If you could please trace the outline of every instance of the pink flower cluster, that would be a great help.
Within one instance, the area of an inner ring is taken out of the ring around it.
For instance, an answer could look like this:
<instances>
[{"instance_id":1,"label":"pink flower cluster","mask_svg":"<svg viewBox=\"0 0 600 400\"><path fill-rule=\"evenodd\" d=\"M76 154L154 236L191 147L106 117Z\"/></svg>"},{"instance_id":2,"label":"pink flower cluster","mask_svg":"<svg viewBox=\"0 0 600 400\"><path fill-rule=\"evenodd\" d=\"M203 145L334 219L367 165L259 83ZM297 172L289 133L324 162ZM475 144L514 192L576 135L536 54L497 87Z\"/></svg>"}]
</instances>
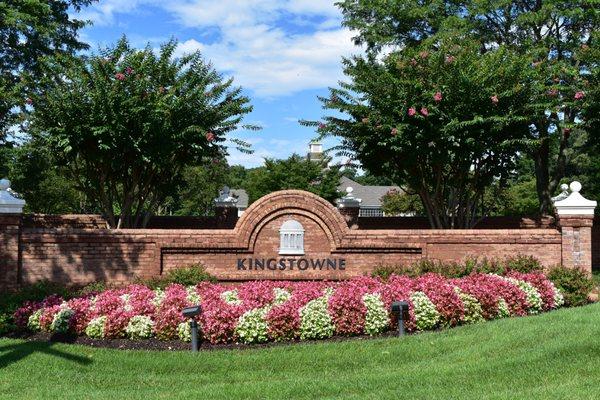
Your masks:
<instances>
[{"instance_id":1,"label":"pink flower cluster","mask_svg":"<svg viewBox=\"0 0 600 400\"><path fill-rule=\"evenodd\" d=\"M405 301L409 303L409 318L405 325L410 332L416 329L419 315L433 316L435 327L455 326L466 322L467 306L463 304L464 296L479 304L481 317L491 319L504 315L519 316L528 315L534 306L528 303L527 294L515 281L529 291L535 289L542 301L542 310L547 311L556 308L557 290L543 274L510 272L506 277L489 274L476 274L458 279L450 279L431 273L415 278L393 275L386 281L369 277L361 277L339 282L313 282L257 281L236 285L213 284L205 282L193 287L172 284L163 291L154 291L142 285L134 285L65 301L57 296L50 296L40 303L27 302L15 312L15 320L20 328L27 329L30 316L39 317L39 329L50 332L55 316L62 310L68 309L72 311L69 323L70 330L77 335L85 334L88 324L104 321L103 336L107 338L125 337L131 319L137 315L151 318L153 336L165 340L176 339L180 334L180 324L187 322L181 313L182 309L199 301L203 311L197 319L201 327L203 338L213 343L237 342L242 336L237 329L245 318L261 318L255 326L270 340L277 341L301 338L301 330L316 324L335 327L335 335L357 335L366 333L365 327L376 315L387 329L393 329L397 323L396 316L389 312L393 301ZM418 310L419 304L423 307L423 294L429 300L424 302L429 311ZM321 309L310 308L314 315L306 317L309 303ZM243 329L250 329L247 320ZM378 300L373 304L374 294Z\"/></svg>"}]
</instances>

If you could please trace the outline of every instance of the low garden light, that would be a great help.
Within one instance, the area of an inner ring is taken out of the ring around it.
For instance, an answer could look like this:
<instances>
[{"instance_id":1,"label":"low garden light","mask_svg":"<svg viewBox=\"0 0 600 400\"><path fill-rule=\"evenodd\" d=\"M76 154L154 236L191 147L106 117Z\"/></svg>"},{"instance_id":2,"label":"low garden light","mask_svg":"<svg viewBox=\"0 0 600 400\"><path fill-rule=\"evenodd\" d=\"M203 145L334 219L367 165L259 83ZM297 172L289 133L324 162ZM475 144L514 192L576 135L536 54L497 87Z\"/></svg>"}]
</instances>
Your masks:
<instances>
[{"instance_id":1,"label":"low garden light","mask_svg":"<svg viewBox=\"0 0 600 400\"><path fill-rule=\"evenodd\" d=\"M409 319L409 313L408 315L409 306L408 302L404 301L397 301L392 303L391 308L391 312L398 317L398 336L401 336L405 334L405 325L404 321Z\"/></svg>"},{"instance_id":2,"label":"low garden light","mask_svg":"<svg viewBox=\"0 0 600 400\"><path fill-rule=\"evenodd\" d=\"M182 313L185 317L190 319L191 338L192 348L192 352L198 352L198 322L193 318L201 314L201 308L200 304L195 306L187 307L183 309Z\"/></svg>"}]
</instances>

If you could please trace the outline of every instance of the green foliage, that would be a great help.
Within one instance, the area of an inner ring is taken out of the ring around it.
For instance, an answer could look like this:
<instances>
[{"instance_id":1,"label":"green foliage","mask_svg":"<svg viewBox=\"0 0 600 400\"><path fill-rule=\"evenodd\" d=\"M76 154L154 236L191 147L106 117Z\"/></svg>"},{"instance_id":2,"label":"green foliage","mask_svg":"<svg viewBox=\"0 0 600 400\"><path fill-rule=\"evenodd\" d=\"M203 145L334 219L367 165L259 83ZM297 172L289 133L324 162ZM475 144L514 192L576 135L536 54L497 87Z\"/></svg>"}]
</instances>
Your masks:
<instances>
[{"instance_id":1,"label":"green foliage","mask_svg":"<svg viewBox=\"0 0 600 400\"><path fill-rule=\"evenodd\" d=\"M330 98L322 98L324 107L342 116L328 116L319 127L320 135L340 137L342 143L337 149L339 155L353 154L373 174L389 176L397 185L406 185L420 197L433 228L466 228L474 225L478 217L488 212L482 206L484 193L496 180L509 178L518 142L526 133L526 110L531 91L528 60L512 55L505 47L481 55L480 44L461 35L432 45L428 43L384 56L381 62L366 56L345 60L345 73L353 82L331 90ZM317 126L316 121L304 123Z\"/></svg>"},{"instance_id":2,"label":"green foliage","mask_svg":"<svg viewBox=\"0 0 600 400\"><path fill-rule=\"evenodd\" d=\"M417 196L394 190L391 190L383 196L381 200L382 204L382 209L386 216L411 215L423 215L424 211L421 199Z\"/></svg>"},{"instance_id":3,"label":"green foliage","mask_svg":"<svg viewBox=\"0 0 600 400\"><path fill-rule=\"evenodd\" d=\"M514 75L515 88L525 82L530 88L521 94L529 97L525 102L527 109L516 112L527 119L526 129L517 132L513 142L525 156L533 160L540 213L552 212L550 198L557 189L564 174L567 161L567 150L572 144L571 133L578 130L597 132L598 111L599 41L597 33L600 27L600 17L597 11L597 2L588 0L532 2L509 2L502 0L481 1L477 0L463 2L402 0L345 0L338 3L344 16L344 25L355 31L355 43L367 45L367 60L374 60L385 50L399 47L401 54L410 54L428 44L438 46L451 38L473 37L482 57L489 57L491 53L502 52L524 64L522 76ZM395 104L383 101L387 97L392 100L398 97L398 90L392 86L387 92L383 86L377 97L370 91L363 90L362 82L367 82L367 77L357 79L357 75L349 73L354 83L348 86L360 94L359 101L371 105L380 97L382 106ZM488 92L473 87L462 93L467 105L470 99ZM463 64L463 68L455 73L457 80L462 80L471 73L470 68ZM457 127L476 119L455 113ZM370 62L373 82L379 78L377 72L382 70L376 62ZM498 105L503 104L510 90L507 86L505 91L498 91ZM465 110L461 99L453 105L456 110ZM433 89L424 85L422 93L429 94ZM337 129L346 131L351 127L337 124ZM477 165L477 153L473 153L472 164ZM498 74L503 75L504 65L499 65ZM346 61L347 66L353 67L357 61ZM482 111L477 117L487 118ZM493 72L488 70L487 77L493 76ZM346 100L345 91L339 95ZM364 155L359 154L359 160L363 161ZM478 65L474 70L483 71ZM349 110L338 107L342 112Z\"/></svg>"},{"instance_id":4,"label":"green foliage","mask_svg":"<svg viewBox=\"0 0 600 400\"><path fill-rule=\"evenodd\" d=\"M63 170L56 165L50 152L38 141L33 140L11 150L10 158L7 163L8 171L8 176L11 181L11 186L26 202L25 211L38 213L51 214L89 213L99 211L87 203L84 196L76 190L76 182L66 177Z\"/></svg>"},{"instance_id":5,"label":"green foliage","mask_svg":"<svg viewBox=\"0 0 600 400\"><path fill-rule=\"evenodd\" d=\"M143 283L152 289L163 289L170 284L180 284L186 286L191 286L196 285L201 282L216 282L216 278L207 272L202 265L192 265L187 267L177 268L169 271L164 275L159 277L155 277L145 281Z\"/></svg>"},{"instance_id":6,"label":"green foliage","mask_svg":"<svg viewBox=\"0 0 600 400\"><path fill-rule=\"evenodd\" d=\"M246 184L244 186L249 196L249 201L252 202L265 195L278 190L293 189L305 190L316 194L331 202L340 197L337 188L339 184L340 174L339 167L327 167L327 158L321 162L309 160L305 157L294 154L287 159L280 160L272 159L265 159L265 166L249 170Z\"/></svg>"},{"instance_id":7,"label":"green foliage","mask_svg":"<svg viewBox=\"0 0 600 400\"><path fill-rule=\"evenodd\" d=\"M244 188L247 171L243 166L229 166L225 160L214 159L208 163L201 165L188 167L184 169L183 176L183 181L177 195L178 207L176 213L178 215L213 215L214 211L214 199L219 195L219 191L225 186L232 188Z\"/></svg>"},{"instance_id":8,"label":"green foliage","mask_svg":"<svg viewBox=\"0 0 600 400\"><path fill-rule=\"evenodd\" d=\"M12 315L13 314L0 312L0 335L3 335L17 330L16 326L15 325Z\"/></svg>"},{"instance_id":9,"label":"green foliage","mask_svg":"<svg viewBox=\"0 0 600 400\"><path fill-rule=\"evenodd\" d=\"M413 277L417 277L429 273L434 273L439 274L448 278L458 278L477 273L490 273L503 275L510 271L515 271L523 273L539 272L543 271L543 267L538 260L530 256L519 255L501 260L484 258L480 259L471 258L461 262L446 262L424 259L420 260L409 265L381 265L376 267L372 272L372 276L387 280L392 274Z\"/></svg>"},{"instance_id":10,"label":"green foliage","mask_svg":"<svg viewBox=\"0 0 600 400\"><path fill-rule=\"evenodd\" d=\"M11 314L26 301L40 301L52 294L56 294L64 298L69 298L73 293L70 289L63 285L47 281L41 281L34 284L21 287L18 291L6 291L0 294L0 314L5 313L9 313Z\"/></svg>"},{"instance_id":11,"label":"green foliage","mask_svg":"<svg viewBox=\"0 0 600 400\"><path fill-rule=\"evenodd\" d=\"M30 1L0 1L0 144L2 144L9 126L16 122L14 108L24 110L32 93L44 92L39 82L44 75L44 64L50 59L56 59L57 56L70 57L78 51L89 47L79 41L78 32L87 23L73 18L75 12L94 2L91 0L34 0Z\"/></svg>"},{"instance_id":12,"label":"green foliage","mask_svg":"<svg viewBox=\"0 0 600 400\"><path fill-rule=\"evenodd\" d=\"M589 302L588 297L595 286L594 281L584 272L580 270L557 266L553 268L548 272L547 276L562 293L564 297L565 306L578 306L586 304Z\"/></svg>"},{"instance_id":13,"label":"green foliage","mask_svg":"<svg viewBox=\"0 0 600 400\"><path fill-rule=\"evenodd\" d=\"M64 78L49 82L44 95L35 97L32 130L34 137L45 145L90 201L100 206L111 227L143 227L150 216L179 183L185 166L197 165L214 158L221 159L226 152L225 142L228 134L239 128L243 116L251 111L248 98L241 94L241 88L232 88L232 80L222 78L198 52L174 59L177 44L174 40L164 44L157 53L149 46L142 50L135 50L124 37L115 46L85 59L69 62L68 67L53 66Z\"/></svg>"}]
</instances>

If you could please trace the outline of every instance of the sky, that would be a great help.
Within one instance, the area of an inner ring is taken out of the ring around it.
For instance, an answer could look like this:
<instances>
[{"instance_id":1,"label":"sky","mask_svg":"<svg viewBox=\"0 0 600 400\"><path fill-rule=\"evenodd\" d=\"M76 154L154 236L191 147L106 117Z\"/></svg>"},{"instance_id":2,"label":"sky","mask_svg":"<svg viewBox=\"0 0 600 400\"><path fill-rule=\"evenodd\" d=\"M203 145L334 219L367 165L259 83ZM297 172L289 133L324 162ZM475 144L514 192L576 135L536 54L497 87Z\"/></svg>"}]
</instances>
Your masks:
<instances>
[{"instance_id":1,"label":"sky","mask_svg":"<svg viewBox=\"0 0 600 400\"><path fill-rule=\"evenodd\" d=\"M325 114L317 97L328 93L327 88L335 85L343 78L341 59L361 51L351 43L352 33L341 25L341 14L332 0L102 0L74 15L79 19L91 20L92 24L81 31L81 39L90 44L93 51L114 44L124 33L135 47L143 47L149 44L154 47L174 37L179 42L178 55L198 50L225 76L234 76L234 84L242 87L255 109L246 116L244 123L261 125L259 132L238 130L233 135L252 144L254 154L247 155L230 148L229 163L253 167L261 165L264 158L286 158L293 153L306 154L309 142L316 136L315 129L299 126L298 119L317 120ZM334 138L324 141L324 148L334 145Z\"/></svg>"}]
</instances>

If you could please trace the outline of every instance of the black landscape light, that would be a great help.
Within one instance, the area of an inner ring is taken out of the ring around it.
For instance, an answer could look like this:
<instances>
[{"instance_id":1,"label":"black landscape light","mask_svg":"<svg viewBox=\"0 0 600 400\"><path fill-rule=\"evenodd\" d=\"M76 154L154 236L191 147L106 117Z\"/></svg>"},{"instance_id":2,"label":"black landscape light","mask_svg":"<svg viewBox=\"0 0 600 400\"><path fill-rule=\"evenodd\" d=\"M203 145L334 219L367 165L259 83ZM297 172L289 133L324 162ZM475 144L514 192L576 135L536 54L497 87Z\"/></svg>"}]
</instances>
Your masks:
<instances>
[{"instance_id":1,"label":"black landscape light","mask_svg":"<svg viewBox=\"0 0 600 400\"><path fill-rule=\"evenodd\" d=\"M183 309L182 313L186 318L190 318L191 337L192 349L193 352L198 352L198 324L194 317L198 316L201 312L201 308L200 304L195 306L187 307Z\"/></svg>"},{"instance_id":2,"label":"black landscape light","mask_svg":"<svg viewBox=\"0 0 600 400\"><path fill-rule=\"evenodd\" d=\"M405 330L404 321L409 319L409 315L408 310L409 310L409 306L408 302L404 301L397 301L392 303L391 308L391 312L398 317L398 336L401 336L405 334Z\"/></svg>"}]
</instances>

